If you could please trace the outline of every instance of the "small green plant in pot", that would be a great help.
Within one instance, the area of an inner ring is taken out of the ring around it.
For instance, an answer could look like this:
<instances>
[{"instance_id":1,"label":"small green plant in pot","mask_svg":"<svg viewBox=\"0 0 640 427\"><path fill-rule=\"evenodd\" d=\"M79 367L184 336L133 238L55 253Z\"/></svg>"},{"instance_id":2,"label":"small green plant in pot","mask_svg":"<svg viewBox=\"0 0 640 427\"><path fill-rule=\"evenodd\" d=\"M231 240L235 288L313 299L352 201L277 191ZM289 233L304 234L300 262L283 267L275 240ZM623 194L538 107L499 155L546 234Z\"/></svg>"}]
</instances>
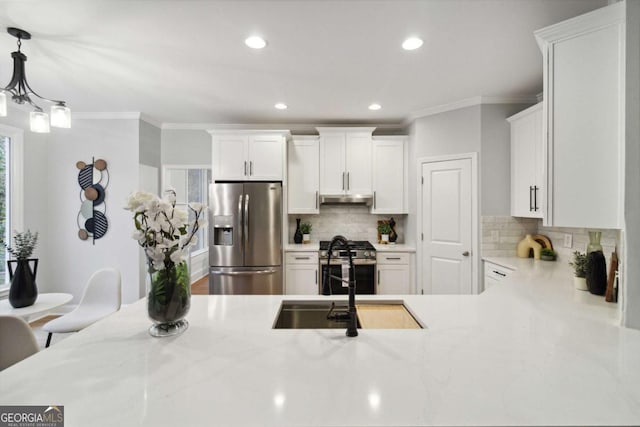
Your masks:
<instances>
[{"instance_id":1,"label":"small green plant in pot","mask_svg":"<svg viewBox=\"0 0 640 427\"><path fill-rule=\"evenodd\" d=\"M548 248L544 248L542 249L541 250L541 260L550 261L555 261L557 257L557 252L552 249Z\"/></svg>"},{"instance_id":2,"label":"small green plant in pot","mask_svg":"<svg viewBox=\"0 0 640 427\"><path fill-rule=\"evenodd\" d=\"M588 290L586 282L587 264L587 255L578 251L575 251L571 262L568 264L573 267L574 273L574 285L576 289L583 290Z\"/></svg>"},{"instance_id":3,"label":"small green plant in pot","mask_svg":"<svg viewBox=\"0 0 640 427\"><path fill-rule=\"evenodd\" d=\"M392 231L391 227L388 223L384 222L378 225L378 231L380 235L380 242L384 244L388 243L389 241L389 235Z\"/></svg>"},{"instance_id":4,"label":"small green plant in pot","mask_svg":"<svg viewBox=\"0 0 640 427\"><path fill-rule=\"evenodd\" d=\"M303 236L303 243L309 243L310 241L310 233L312 229L312 225L309 223L305 222L300 225L300 230Z\"/></svg>"},{"instance_id":5,"label":"small green plant in pot","mask_svg":"<svg viewBox=\"0 0 640 427\"><path fill-rule=\"evenodd\" d=\"M9 302L15 308L27 307L34 304L37 299L38 294L36 280L38 259L30 258L36 246L38 238L38 233L32 233L29 229L25 232L16 232L14 238L14 245L10 247L7 243L0 239L0 242L4 245L6 249L15 259L7 261L10 277L11 284L9 292Z\"/></svg>"}]
</instances>

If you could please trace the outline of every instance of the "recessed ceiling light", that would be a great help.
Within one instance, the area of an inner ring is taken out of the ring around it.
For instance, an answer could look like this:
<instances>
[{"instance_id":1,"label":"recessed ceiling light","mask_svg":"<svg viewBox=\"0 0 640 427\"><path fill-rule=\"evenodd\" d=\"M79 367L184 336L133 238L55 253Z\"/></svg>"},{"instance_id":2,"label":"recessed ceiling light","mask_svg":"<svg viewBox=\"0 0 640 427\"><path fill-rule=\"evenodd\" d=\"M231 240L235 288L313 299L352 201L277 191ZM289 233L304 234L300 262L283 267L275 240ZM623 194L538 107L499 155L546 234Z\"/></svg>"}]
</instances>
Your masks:
<instances>
[{"instance_id":1,"label":"recessed ceiling light","mask_svg":"<svg viewBox=\"0 0 640 427\"><path fill-rule=\"evenodd\" d=\"M265 47L267 43L264 39L258 36L251 36L245 40L245 44L249 47L255 49L261 49Z\"/></svg>"},{"instance_id":2,"label":"recessed ceiling light","mask_svg":"<svg viewBox=\"0 0 640 427\"><path fill-rule=\"evenodd\" d=\"M408 50L413 50L417 49L423 45L423 40L419 38L415 37L410 37L405 40L402 44L403 49Z\"/></svg>"},{"instance_id":3,"label":"recessed ceiling light","mask_svg":"<svg viewBox=\"0 0 640 427\"><path fill-rule=\"evenodd\" d=\"M374 103L368 106L370 107L367 107L371 110L380 110L382 108L380 104Z\"/></svg>"},{"instance_id":4,"label":"recessed ceiling light","mask_svg":"<svg viewBox=\"0 0 640 427\"><path fill-rule=\"evenodd\" d=\"M280 110L284 110L288 108L288 106L286 104L282 103L278 103L274 105L275 108Z\"/></svg>"}]
</instances>

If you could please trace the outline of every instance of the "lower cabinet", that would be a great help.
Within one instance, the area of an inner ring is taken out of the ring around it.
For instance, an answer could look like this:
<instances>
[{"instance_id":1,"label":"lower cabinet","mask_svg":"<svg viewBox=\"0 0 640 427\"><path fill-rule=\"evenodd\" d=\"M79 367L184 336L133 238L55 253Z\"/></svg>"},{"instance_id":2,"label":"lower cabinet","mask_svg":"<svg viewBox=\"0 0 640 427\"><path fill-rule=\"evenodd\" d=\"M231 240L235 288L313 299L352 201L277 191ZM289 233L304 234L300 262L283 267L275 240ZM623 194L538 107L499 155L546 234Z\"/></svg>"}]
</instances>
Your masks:
<instances>
[{"instance_id":1,"label":"lower cabinet","mask_svg":"<svg viewBox=\"0 0 640 427\"><path fill-rule=\"evenodd\" d=\"M384 252L378 251L377 256L377 294L411 294L411 275L410 254L407 252Z\"/></svg>"},{"instance_id":2,"label":"lower cabinet","mask_svg":"<svg viewBox=\"0 0 640 427\"><path fill-rule=\"evenodd\" d=\"M495 284L499 283L505 280L514 270L488 261L484 261L484 290L488 289Z\"/></svg>"},{"instance_id":3,"label":"lower cabinet","mask_svg":"<svg viewBox=\"0 0 640 427\"><path fill-rule=\"evenodd\" d=\"M290 295L319 295L318 276L318 252L286 252L285 294Z\"/></svg>"}]
</instances>

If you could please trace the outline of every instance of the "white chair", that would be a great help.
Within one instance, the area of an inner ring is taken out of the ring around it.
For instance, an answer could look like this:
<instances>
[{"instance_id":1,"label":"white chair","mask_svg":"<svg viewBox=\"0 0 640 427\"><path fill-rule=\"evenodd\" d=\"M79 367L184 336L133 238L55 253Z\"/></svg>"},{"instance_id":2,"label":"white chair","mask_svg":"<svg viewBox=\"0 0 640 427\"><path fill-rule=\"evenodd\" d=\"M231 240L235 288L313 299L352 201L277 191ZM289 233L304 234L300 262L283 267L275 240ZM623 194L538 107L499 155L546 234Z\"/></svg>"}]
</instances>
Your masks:
<instances>
[{"instance_id":1,"label":"white chair","mask_svg":"<svg viewBox=\"0 0 640 427\"><path fill-rule=\"evenodd\" d=\"M42 329L49 332L46 343L46 347L49 347L53 333L62 333L77 332L116 311L120 310L121 302L121 276L118 270L111 268L105 268L95 272L90 278L85 288L80 302L76 309L69 313L51 321L43 325Z\"/></svg>"},{"instance_id":2,"label":"white chair","mask_svg":"<svg viewBox=\"0 0 640 427\"><path fill-rule=\"evenodd\" d=\"M21 318L8 315L0 315L0 371L38 352L39 348L35 337L31 328L27 322Z\"/></svg>"}]
</instances>

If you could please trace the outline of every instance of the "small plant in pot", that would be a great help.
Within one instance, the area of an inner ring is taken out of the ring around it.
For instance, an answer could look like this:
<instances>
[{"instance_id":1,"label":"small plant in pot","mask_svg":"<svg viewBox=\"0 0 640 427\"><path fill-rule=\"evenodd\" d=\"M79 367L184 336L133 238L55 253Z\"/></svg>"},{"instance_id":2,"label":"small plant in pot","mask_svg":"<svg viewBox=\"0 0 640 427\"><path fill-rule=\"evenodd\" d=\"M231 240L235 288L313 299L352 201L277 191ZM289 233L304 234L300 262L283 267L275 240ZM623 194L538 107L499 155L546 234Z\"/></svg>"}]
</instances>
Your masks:
<instances>
[{"instance_id":1,"label":"small plant in pot","mask_svg":"<svg viewBox=\"0 0 640 427\"><path fill-rule=\"evenodd\" d=\"M587 263L587 255L576 250L573 254L573 260L568 264L573 267L574 271L574 285L576 289L583 290L589 290L586 283Z\"/></svg>"},{"instance_id":2,"label":"small plant in pot","mask_svg":"<svg viewBox=\"0 0 640 427\"><path fill-rule=\"evenodd\" d=\"M36 282L36 276L38 263L38 259L30 258L36 246L38 234L28 230L25 232L16 232L14 238L14 245L10 247L7 243L0 239L0 242L4 245L6 249L15 259L7 260L11 283L9 294L9 302L15 308L27 307L35 303L38 294ZM32 268L30 263L34 263Z\"/></svg>"},{"instance_id":3,"label":"small plant in pot","mask_svg":"<svg viewBox=\"0 0 640 427\"><path fill-rule=\"evenodd\" d=\"M303 243L309 243L310 241L310 233L312 229L312 225L309 223L305 222L300 225L300 230L302 234L303 238Z\"/></svg>"},{"instance_id":4,"label":"small plant in pot","mask_svg":"<svg viewBox=\"0 0 640 427\"><path fill-rule=\"evenodd\" d=\"M380 235L380 242L384 244L390 243L389 242L389 235L392 231L391 227L388 222L384 222L378 225L378 231Z\"/></svg>"},{"instance_id":5,"label":"small plant in pot","mask_svg":"<svg viewBox=\"0 0 640 427\"><path fill-rule=\"evenodd\" d=\"M541 250L541 254L540 258L541 260L550 261L555 261L557 257L557 252L552 249L548 248L544 248L542 249Z\"/></svg>"}]
</instances>

